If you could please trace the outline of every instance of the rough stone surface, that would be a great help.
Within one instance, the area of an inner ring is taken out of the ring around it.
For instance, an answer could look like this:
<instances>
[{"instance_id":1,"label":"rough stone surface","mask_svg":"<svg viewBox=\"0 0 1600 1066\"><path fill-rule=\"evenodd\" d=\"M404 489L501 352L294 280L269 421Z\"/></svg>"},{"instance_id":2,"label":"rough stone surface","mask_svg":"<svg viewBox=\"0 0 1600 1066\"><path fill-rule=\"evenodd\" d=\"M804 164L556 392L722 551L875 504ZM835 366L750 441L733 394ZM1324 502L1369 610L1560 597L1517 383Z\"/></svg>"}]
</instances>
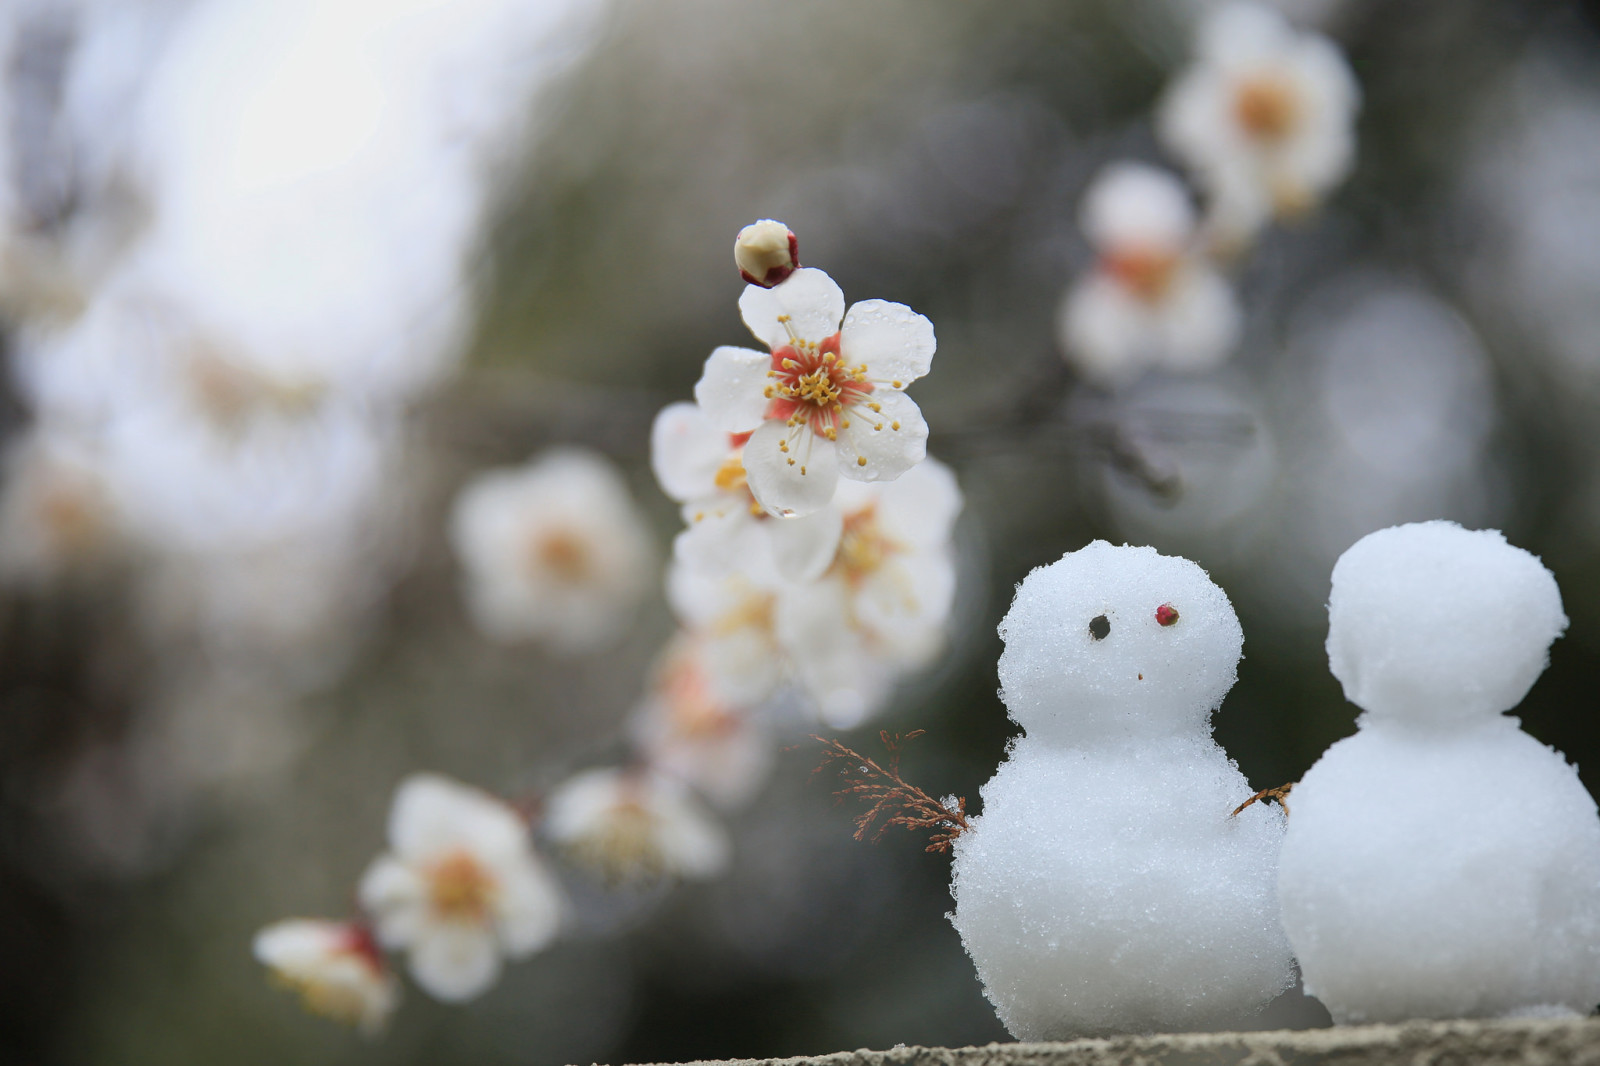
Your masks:
<instances>
[{"instance_id":1,"label":"rough stone surface","mask_svg":"<svg viewBox=\"0 0 1600 1066\"><path fill-rule=\"evenodd\" d=\"M1600 1018L1541 1020L1420 1022L1307 1030L1230 1033L1175 1034L1051 1043L994 1043L981 1047L953 1048L898 1047L884 1051L859 1050L812 1057L730 1060L725 1063L698 1063L694 1066L1124 1066L1391 1066L1600 1066Z\"/></svg>"}]
</instances>

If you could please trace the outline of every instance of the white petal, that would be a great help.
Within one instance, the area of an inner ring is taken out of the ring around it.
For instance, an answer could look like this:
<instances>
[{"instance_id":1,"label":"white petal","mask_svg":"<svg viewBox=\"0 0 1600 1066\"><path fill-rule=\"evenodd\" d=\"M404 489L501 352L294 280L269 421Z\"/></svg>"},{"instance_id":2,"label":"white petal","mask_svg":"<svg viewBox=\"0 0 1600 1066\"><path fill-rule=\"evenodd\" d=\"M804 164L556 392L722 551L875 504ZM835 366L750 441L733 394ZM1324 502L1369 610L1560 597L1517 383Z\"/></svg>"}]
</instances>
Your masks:
<instances>
[{"instance_id":1,"label":"white petal","mask_svg":"<svg viewBox=\"0 0 1600 1066\"><path fill-rule=\"evenodd\" d=\"M772 559L780 575L787 580L805 582L820 577L831 564L838 547L843 523L843 514L836 506L827 506L809 515L759 523L760 528L768 535Z\"/></svg>"},{"instance_id":2,"label":"white petal","mask_svg":"<svg viewBox=\"0 0 1600 1066\"><path fill-rule=\"evenodd\" d=\"M857 302L845 317L842 329L840 354L849 366L866 364L873 380L910 382L928 374L936 347L933 325L928 319L902 304L878 300Z\"/></svg>"},{"instance_id":3,"label":"white petal","mask_svg":"<svg viewBox=\"0 0 1600 1066\"><path fill-rule=\"evenodd\" d=\"M730 455L729 433L715 427L696 404L681 402L668 405L659 412L652 426L651 443L651 466L665 494L680 502L716 493L715 475Z\"/></svg>"},{"instance_id":4,"label":"white petal","mask_svg":"<svg viewBox=\"0 0 1600 1066\"><path fill-rule=\"evenodd\" d=\"M695 398L706 419L714 428L731 433L744 432L756 428L763 420L768 403L765 393L772 361L769 354L745 348L724 346L716 348L706 361L702 375L694 388Z\"/></svg>"},{"instance_id":5,"label":"white petal","mask_svg":"<svg viewBox=\"0 0 1600 1066\"><path fill-rule=\"evenodd\" d=\"M881 486L877 517L882 532L892 540L920 547L931 547L948 542L953 524L963 505L963 497L954 474L950 468L936 459L929 457L895 481Z\"/></svg>"},{"instance_id":6,"label":"white petal","mask_svg":"<svg viewBox=\"0 0 1600 1066\"><path fill-rule=\"evenodd\" d=\"M751 492L766 510L775 515L787 517L807 515L821 509L831 500L839 473L835 444L812 433L808 427L802 429L785 452L779 445L789 439L790 428L784 421L765 422L748 441L744 453L744 463Z\"/></svg>"},{"instance_id":7,"label":"white petal","mask_svg":"<svg viewBox=\"0 0 1600 1066\"><path fill-rule=\"evenodd\" d=\"M1127 295L1122 286L1102 273L1094 272L1078 282L1069 292L1061 307L1058 319L1059 336L1068 359L1085 378L1101 386L1114 388L1127 384L1139 377L1147 367L1151 345L1148 315L1137 300Z\"/></svg>"},{"instance_id":8,"label":"white petal","mask_svg":"<svg viewBox=\"0 0 1600 1066\"><path fill-rule=\"evenodd\" d=\"M506 804L485 792L435 774L422 773L407 778L397 790L389 821L390 842L403 861L426 861L453 850L464 847L492 856L514 853L527 844L526 824Z\"/></svg>"},{"instance_id":9,"label":"white petal","mask_svg":"<svg viewBox=\"0 0 1600 1066\"><path fill-rule=\"evenodd\" d=\"M848 410L849 428L841 428L838 452L840 470L845 476L862 481L882 481L895 479L925 458L928 426L916 404L902 392L889 388L877 388L866 403L858 404ZM877 404L878 410L871 410L868 403Z\"/></svg>"},{"instance_id":10,"label":"white petal","mask_svg":"<svg viewBox=\"0 0 1600 1066\"><path fill-rule=\"evenodd\" d=\"M1241 329L1240 314L1232 290L1220 273L1207 266L1198 264L1185 270L1175 279L1170 293L1161 310L1161 327L1165 340L1156 362L1173 370L1191 372L1209 370L1222 363L1234 352Z\"/></svg>"},{"instance_id":11,"label":"white petal","mask_svg":"<svg viewBox=\"0 0 1600 1066\"><path fill-rule=\"evenodd\" d=\"M827 274L815 268L801 268L780 284L770 289L748 285L738 303L745 323L755 336L775 350L790 342L790 335L780 317L788 316L788 325L802 339L818 344L837 331L845 310L844 294Z\"/></svg>"},{"instance_id":12,"label":"white petal","mask_svg":"<svg viewBox=\"0 0 1600 1066\"><path fill-rule=\"evenodd\" d=\"M447 1002L461 1002L472 998L487 990L497 980L501 967L500 955L493 935L488 926L478 923L452 922L434 924L428 927L412 946L409 958L409 970L420 987L435 998Z\"/></svg>"},{"instance_id":13,"label":"white petal","mask_svg":"<svg viewBox=\"0 0 1600 1066\"><path fill-rule=\"evenodd\" d=\"M501 891L496 904L498 935L507 955L513 958L520 958L539 950L553 939L559 929L564 904L560 890L551 874L539 863L530 856L530 860L499 870Z\"/></svg>"},{"instance_id":14,"label":"white petal","mask_svg":"<svg viewBox=\"0 0 1600 1066\"><path fill-rule=\"evenodd\" d=\"M427 919L428 905L426 887L416 872L390 855L383 855L374 860L361 879L357 892L358 900L373 922L377 938L384 946L392 948L403 947L413 942Z\"/></svg>"},{"instance_id":15,"label":"white petal","mask_svg":"<svg viewBox=\"0 0 1600 1066\"><path fill-rule=\"evenodd\" d=\"M1084 195L1079 211L1079 225L1091 243L1101 250L1124 248L1180 252L1191 236L1195 225L1194 212L1187 188L1169 172L1138 163L1118 161L1106 165L1094 179Z\"/></svg>"},{"instance_id":16,"label":"white petal","mask_svg":"<svg viewBox=\"0 0 1600 1066\"><path fill-rule=\"evenodd\" d=\"M735 572L760 573L772 565L765 532L753 514L747 497L742 500L726 498L687 505L683 510L687 526L674 540L674 558L689 568L723 574Z\"/></svg>"}]
</instances>

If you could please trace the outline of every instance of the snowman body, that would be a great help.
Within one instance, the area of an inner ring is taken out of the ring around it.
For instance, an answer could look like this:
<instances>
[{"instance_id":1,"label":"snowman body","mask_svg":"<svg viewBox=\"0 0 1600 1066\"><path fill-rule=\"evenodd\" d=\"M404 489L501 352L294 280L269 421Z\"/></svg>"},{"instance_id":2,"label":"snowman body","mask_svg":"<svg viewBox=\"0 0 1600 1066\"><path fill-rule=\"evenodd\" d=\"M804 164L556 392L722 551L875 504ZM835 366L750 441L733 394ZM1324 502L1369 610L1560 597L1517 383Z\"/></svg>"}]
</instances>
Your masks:
<instances>
[{"instance_id":1,"label":"snowman body","mask_svg":"<svg viewBox=\"0 0 1600 1066\"><path fill-rule=\"evenodd\" d=\"M1008 710L1026 731L982 793L982 812L956 841L953 868L954 922L1003 1023L1022 1040L1235 1025L1284 990L1293 980L1293 963L1278 920L1274 889L1283 815L1260 804L1233 818L1228 813L1252 792L1245 779L1210 736L1209 716L1233 682L1243 636L1226 597L1193 562L1098 541L1028 576L1000 630L1007 643L999 668Z\"/></svg>"},{"instance_id":2,"label":"snowman body","mask_svg":"<svg viewBox=\"0 0 1600 1066\"><path fill-rule=\"evenodd\" d=\"M1335 743L1297 785L1281 859L1280 894L1285 929L1300 959L1307 991L1321 999L1338 1022L1398 1021L1402 1019L1587 1013L1600 999L1600 816L1572 766L1503 713L1521 700L1544 666L1546 650L1566 624L1554 579L1536 558L1506 543L1499 534L1437 522L1386 529L1361 540L1336 564L1330 602L1329 659L1348 696L1365 710L1355 735Z\"/></svg>"}]
</instances>

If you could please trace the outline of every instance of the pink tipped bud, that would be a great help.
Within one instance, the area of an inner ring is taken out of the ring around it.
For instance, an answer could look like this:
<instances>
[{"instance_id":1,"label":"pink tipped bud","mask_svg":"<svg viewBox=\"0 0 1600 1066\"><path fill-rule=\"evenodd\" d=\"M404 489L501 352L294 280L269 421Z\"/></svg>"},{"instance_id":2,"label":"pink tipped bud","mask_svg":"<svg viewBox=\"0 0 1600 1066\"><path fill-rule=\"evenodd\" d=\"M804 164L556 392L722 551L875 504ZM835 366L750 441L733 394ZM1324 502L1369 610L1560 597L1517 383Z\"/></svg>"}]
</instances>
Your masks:
<instances>
[{"instance_id":1,"label":"pink tipped bud","mask_svg":"<svg viewBox=\"0 0 1600 1066\"><path fill-rule=\"evenodd\" d=\"M769 219L759 221L742 229L736 239L734 251L736 264L743 279L750 284L771 288L788 278L799 265L796 237L783 223Z\"/></svg>"}]
</instances>

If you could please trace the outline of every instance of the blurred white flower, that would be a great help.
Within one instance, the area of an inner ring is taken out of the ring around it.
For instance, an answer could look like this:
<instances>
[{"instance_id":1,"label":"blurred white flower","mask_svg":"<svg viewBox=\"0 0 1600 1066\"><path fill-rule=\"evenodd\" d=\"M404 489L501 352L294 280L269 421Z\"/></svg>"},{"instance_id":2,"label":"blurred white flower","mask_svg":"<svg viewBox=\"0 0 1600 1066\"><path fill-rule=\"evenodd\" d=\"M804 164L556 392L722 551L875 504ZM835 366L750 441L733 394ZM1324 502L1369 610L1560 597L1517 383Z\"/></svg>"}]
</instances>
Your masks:
<instances>
[{"instance_id":1,"label":"blurred white flower","mask_svg":"<svg viewBox=\"0 0 1600 1066\"><path fill-rule=\"evenodd\" d=\"M1295 31L1278 11L1254 4L1236 2L1207 15L1199 30L1195 63L1171 85L1158 113L1158 132L1168 148L1191 168L1210 198L1210 221L1216 239L1226 247L1247 242L1271 218L1297 215L1314 207L1349 172L1355 152L1354 123L1361 92L1338 46L1319 34Z\"/></svg>"},{"instance_id":2,"label":"blurred white flower","mask_svg":"<svg viewBox=\"0 0 1600 1066\"><path fill-rule=\"evenodd\" d=\"M1108 386L1127 385L1149 367L1198 372L1218 365L1232 353L1240 332L1239 312L1231 288L1217 270L1195 248L1195 219L1186 188L1170 174L1141 164L1121 162L1108 165L1089 187L1080 209L1080 224L1097 253L1096 267L1070 290L1062 306L1058 323L1061 343L1074 364L1089 380Z\"/></svg>"},{"instance_id":3,"label":"blurred white flower","mask_svg":"<svg viewBox=\"0 0 1600 1066\"><path fill-rule=\"evenodd\" d=\"M523 467L484 472L459 493L451 519L451 539L466 574L466 597L475 623L486 636L501 641L536 639L566 653L590 650L612 641L625 627L650 586L655 562L651 537L620 473L607 459L585 450L561 449L535 458Z\"/></svg>"},{"instance_id":4,"label":"blurred white flower","mask_svg":"<svg viewBox=\"0 0 1600 1066\"><path fill-rule=\"evenodd\" d=\"M928 427L917 405L900 390L927 373L936 347L930 321L901 304L875 300L855 304L846 316L842 291L824 271L804 267L772 289L748 285L740 300L741 315L751 331L771 349L771 353L726 346L714 350L694 391L697 402L715 427L730 433L752 432L742 457L752 494L771 513L782 516L810 515L831 501L840 475L860 481L892 480L923 460Z\"/></svg>"},{"instance_id":5,"label":"blurred white flower","mask_svg":"<svg viewBox=\"0 0 1600 1066\"><path fill-rule=\"evenodd\" d=\"M786 280L798 266L797 238L782 222L766 219L744 227L737 236L734 249L735 261L742 277L749 284L769 288Z\"/></svg>"},{"instance_id":6,"label":"blurred white flower","mask_svg":"<svg viewBox=\"0 0 1600 1066\"><path fill-rule=\"evenodd\" d=\"M751 494L742 460L748 434L730 434L716 428L695 403L675 403L661 410L652 429L652 466L665 493L681 503L686 529L674 540L675 557L685 565L715 572L742 571L758 579L774 573L791 580L809 580L819 575L832 561L841 528L838 510L827 506L809 515L782 520L772 519Z\"/></svg>"},{"instance_id":7,"label":"blurred white flower","mask_svg":"<svg viewBox=\"0 0 1600 1066\"><path fill-rule=\"evenodd\" d=\"M843 514L843 531L835 561L823 579L783 587L774 610L776 634L824 721L834 729L851 729L880 709L896 680L906 671L926 666L944 645L955 588L955 561L950 536L963 499L951 470L931 458L893 483L842 485L837 502Z\"/></svg>"},{"instance_id":8,"label":"blurred white flower","mask_svg":"<svg viewBox=\"0 0 1600 1066\"><path fill-rule=\"evenodd\" d=\"M724 829L695 799L683 783L642 769L597 769L577 774L550 795L544 830L573 860L614 883L630 883L666 877L700 879L717 875L728 863L730 846Z\"/></svg>"},{"instance_id":9,"label":"blurred white flower","mask_svg":"<svg viewBox=\"0 0 1600 1066\"><path fill-rule=\"evenodd\" d=\"M519 814L503 802L479 790L436 775L420 773L405 780L396 792L387 831L392 850L371 863L358 888L359 901L373 922L378 940L389 949L407 949L410 973L425 991L443 1001L462 1001L476 996L492 986L501 970L501 955L515 959L530 955L549 943L558 932L564 903L557 883L532 851L528 826Z\"/></svg>"},{"instance_id":10,"label":"blurred white flower","mask_svg":"<svg viewBox=\"0 0 1600 1066\"><path fill-rule=\"evenodd\" d=\"M274 978L298 993L307 1011L359 1028L368 1037L381 1033L399 1000L400 986L385 964L383 956L366 928L357 924L309 919L288 919L259 930L254 939L254 955L269 970Z\"/></svg>"},{"instance_id":11,"label":"blurred white flower","mask_svg":"<svg viewBox=\"0 0 1600 1066\"><path fill-rule=\"evenodd\" d=\"M699 660L717 697L742 706L756 706L773 696L788 675L788 662L778 641L775 618L783 582L768 574L766 580L747 572L701 568L677 562L670 568L667 581L668 601L674 613L699 642Z\"/></svg>"},{"instance_id":12,"label":"blurred white flower","mask_svg":"<svg viewBox=\"0 0 1600 1066\"><path fill-rule=\"evenodd\" d=\"M0 575L23 584L41 584L75 571L92 570L112 557L121 542L116 513L104 478L103 460L94 444L58 427L42 425L12 444L6 456L4 490L0 500Z\"/></svg>"},{"instance_id":13,"label":"blurred white flower","mask_svg":"<svg viewBox=\"0 0 1600 1066\"><path fill-rule=\"evenodd\" d=\"M773 740L752 707L732 702L721 693L704 660L706 642L690 634L681 632L664 650L645 698L634 714L632 732L646 761L657 771L691 785L722 808L736 807L749 799L765 780L773 761Z\"/></svg>"}]
</instances>

